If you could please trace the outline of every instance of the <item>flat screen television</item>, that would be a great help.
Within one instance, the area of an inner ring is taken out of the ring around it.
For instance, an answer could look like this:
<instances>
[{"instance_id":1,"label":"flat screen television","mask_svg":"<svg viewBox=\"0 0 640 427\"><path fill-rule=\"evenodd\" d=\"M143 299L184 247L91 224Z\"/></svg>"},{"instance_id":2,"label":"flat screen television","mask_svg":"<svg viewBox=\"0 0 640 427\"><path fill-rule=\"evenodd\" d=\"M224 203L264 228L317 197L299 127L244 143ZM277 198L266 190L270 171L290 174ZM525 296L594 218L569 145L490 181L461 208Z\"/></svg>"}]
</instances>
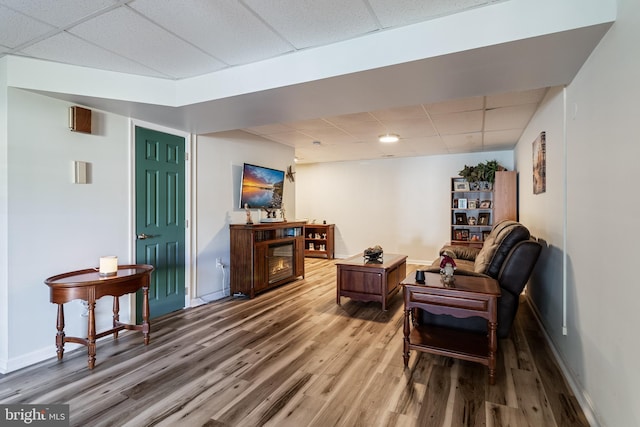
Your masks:
<instances>
[{"instance_id":1,"label":"flat screen television","mask_svg":"<svg viewBox=\"0 0 640 427\"><path fill-rule=\"evenodd\" d=\"M244 163L241 184L240 209L245 208L245 205L249 208L282 209L282 207L285 172L283 171L255 165Z\"/></svg>"}]
</instances>

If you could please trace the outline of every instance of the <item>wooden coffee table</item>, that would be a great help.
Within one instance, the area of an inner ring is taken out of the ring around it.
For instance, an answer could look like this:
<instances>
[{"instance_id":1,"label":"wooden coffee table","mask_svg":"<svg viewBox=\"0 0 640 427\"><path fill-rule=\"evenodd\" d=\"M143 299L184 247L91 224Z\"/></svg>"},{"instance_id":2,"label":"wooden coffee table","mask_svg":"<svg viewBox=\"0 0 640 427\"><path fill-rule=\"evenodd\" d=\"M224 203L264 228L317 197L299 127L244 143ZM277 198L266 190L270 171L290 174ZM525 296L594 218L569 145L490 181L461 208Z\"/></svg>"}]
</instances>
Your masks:
<instances>
[{"instance_id":1,"label":"wooden coffee table","mask_svg":"<svg viewBox=\"0 0 640 427\"><path fill-rule=\"evenodd\" d=\"M407 256L403 255L384 253L379 262L366 262L362 254L336 262L337 268L337 305L341 304L340 297L344 296L359 301L376 301L382 303L382 310L386 312L388 300L400 290L399 283L406 275L406 260Z\"/></svg>"},{"instance_id":2,"label":"wooden coffee table","mask_svg":"<svg viewBox=\"0 0 640 427\"><path fill-rule=\"evenodd\" d=\"M454 275L455 282L447 287L441 281L440 275L436 273L425 273L425 284L416 283L414 269L402 282L404 297L404 341L403 352L404 366L408 366L410 349L481 363L489 368L489 384L495 384L495 375L497 344L497 301L501 293L498 282L492 278L458 275ZM488 326L486 335L472 332L432 325L417 325L417 308L436 315L447 314L458 318L479 317L486 319ZM413 316L413 323L409 320Z\"/></svg>"}]
</instances>

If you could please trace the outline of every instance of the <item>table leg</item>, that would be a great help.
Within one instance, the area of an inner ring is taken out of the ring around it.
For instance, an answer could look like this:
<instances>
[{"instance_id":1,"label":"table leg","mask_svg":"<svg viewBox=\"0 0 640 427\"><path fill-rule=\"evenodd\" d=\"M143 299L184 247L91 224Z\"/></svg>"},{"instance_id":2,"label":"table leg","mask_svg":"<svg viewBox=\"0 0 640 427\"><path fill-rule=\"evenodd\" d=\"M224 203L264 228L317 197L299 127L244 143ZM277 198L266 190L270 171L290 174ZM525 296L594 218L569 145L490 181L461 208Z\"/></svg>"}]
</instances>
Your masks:
<instances>
[{"instance_id":1,"label":"table leg","mask_svg":"<svg viewBox=\"0 0 640 427\"><path fill-rule=\"evenodd\" d=\"M489 322L489 358L488 362L489 376L489 384L494 386L496 379L496 364L497 342L497 323L493 322Z\"/></svg>"},{"instance_id":2,"label":"table leg","mask_svg":"<svg viewBox=\"0 0 640 427\"><path fill-rule=\"evenodd\" d=\"M404 309L404 323L403 332L404 336L403 349L403 355L404 367L407 368L409 360L409 349L410 341L409 337L410 333L410 315L411 309Z\"/></svg>"},{"instance_id":3,"label":"table leg","mask_svg":"<svg viewBox=\"0 0 640 427\"><path fill-rule=\"evenodd\" d=\"M113 306L113 328L117 328L119 321L119 297L115 296L114 295ZM113 334L114 335L114 339L118 339L118 335L119 331L115 330Z\"/></svg>"},{"instance_id":4,"label":"table leg","mask_svg":"<svg viewBox=\"0 0 640 427\"><path fill-rule=\"evenodd\" d=\"M143 321L142 326L142 330L144 338L144 344L148 345L150 341L150 334L149 311L150 313L149 306L149 286L144 286L143 289L143 300L142 315Z\"/></svg>"},{"instance_id":5,"label":"table leg","mask_svg":"<svg viewBox=\"0 0 640 427\"><path fill-rule=\"evenodd\" d=\"M95 311L95 301L89 301L88 304L89 315L88 318L88 338L87 342L88 350L88 365L89 369L93 369L95 365L96 346L96 342Z\"/></svg>"},{"instance_id":6,"label":"table leg","mask_svg":"<svg viewBox=\"0 0 640 427\"><path fill-rule=\"evenodd\" d=\"M65 336L64 329L65 325L64 318L64 313L63 304L58 304L57 319L56 327L57 329L56 339L57 355L58 360L61 360L63 358L64 350Z\"/></svg>"}]
</instances>

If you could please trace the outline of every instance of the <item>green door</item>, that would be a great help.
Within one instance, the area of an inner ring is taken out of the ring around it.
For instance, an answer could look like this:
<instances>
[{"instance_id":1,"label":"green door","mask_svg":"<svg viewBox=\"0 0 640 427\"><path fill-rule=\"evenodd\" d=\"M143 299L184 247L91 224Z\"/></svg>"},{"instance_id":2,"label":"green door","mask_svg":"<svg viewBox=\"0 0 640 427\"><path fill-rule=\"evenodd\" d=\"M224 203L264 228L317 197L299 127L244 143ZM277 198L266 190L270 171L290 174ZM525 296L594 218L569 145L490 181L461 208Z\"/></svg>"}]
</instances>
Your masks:
<instances>
[{"instance_id":1,"label":"green door","mask_svg":"<svg viewBox=\"0 0 640 427\"><path fill-rule=\"evenodd\" d=\"M185 298L185 138L139 127L135 128L135 169L136 215L136 264L150 264L155 267L149 292L150 317L154 318L184 308ZM140 292L137 299L137 320L141 321L142 294Z\"/></svg>"}]
</instances>

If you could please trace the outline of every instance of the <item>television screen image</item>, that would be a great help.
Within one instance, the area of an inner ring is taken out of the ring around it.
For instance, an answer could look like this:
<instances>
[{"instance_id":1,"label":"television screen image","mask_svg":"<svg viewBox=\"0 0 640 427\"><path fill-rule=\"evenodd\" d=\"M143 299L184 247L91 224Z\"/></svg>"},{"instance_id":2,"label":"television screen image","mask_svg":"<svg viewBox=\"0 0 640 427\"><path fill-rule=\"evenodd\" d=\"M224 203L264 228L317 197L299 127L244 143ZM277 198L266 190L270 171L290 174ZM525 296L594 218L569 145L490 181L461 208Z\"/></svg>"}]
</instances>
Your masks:
<instances>
[{"instance_id":1,"label":"television screen image","mask_svg":"<svg viewBox=\"0 0 640 427\"><path fill-rule=\"evenodd\" d=\"M248 164L244 163L241 186L240 208L245 208L245 204L250 208L282 209L284 179L285 175L284 171Z\"/></svg>"}]
</instances>

